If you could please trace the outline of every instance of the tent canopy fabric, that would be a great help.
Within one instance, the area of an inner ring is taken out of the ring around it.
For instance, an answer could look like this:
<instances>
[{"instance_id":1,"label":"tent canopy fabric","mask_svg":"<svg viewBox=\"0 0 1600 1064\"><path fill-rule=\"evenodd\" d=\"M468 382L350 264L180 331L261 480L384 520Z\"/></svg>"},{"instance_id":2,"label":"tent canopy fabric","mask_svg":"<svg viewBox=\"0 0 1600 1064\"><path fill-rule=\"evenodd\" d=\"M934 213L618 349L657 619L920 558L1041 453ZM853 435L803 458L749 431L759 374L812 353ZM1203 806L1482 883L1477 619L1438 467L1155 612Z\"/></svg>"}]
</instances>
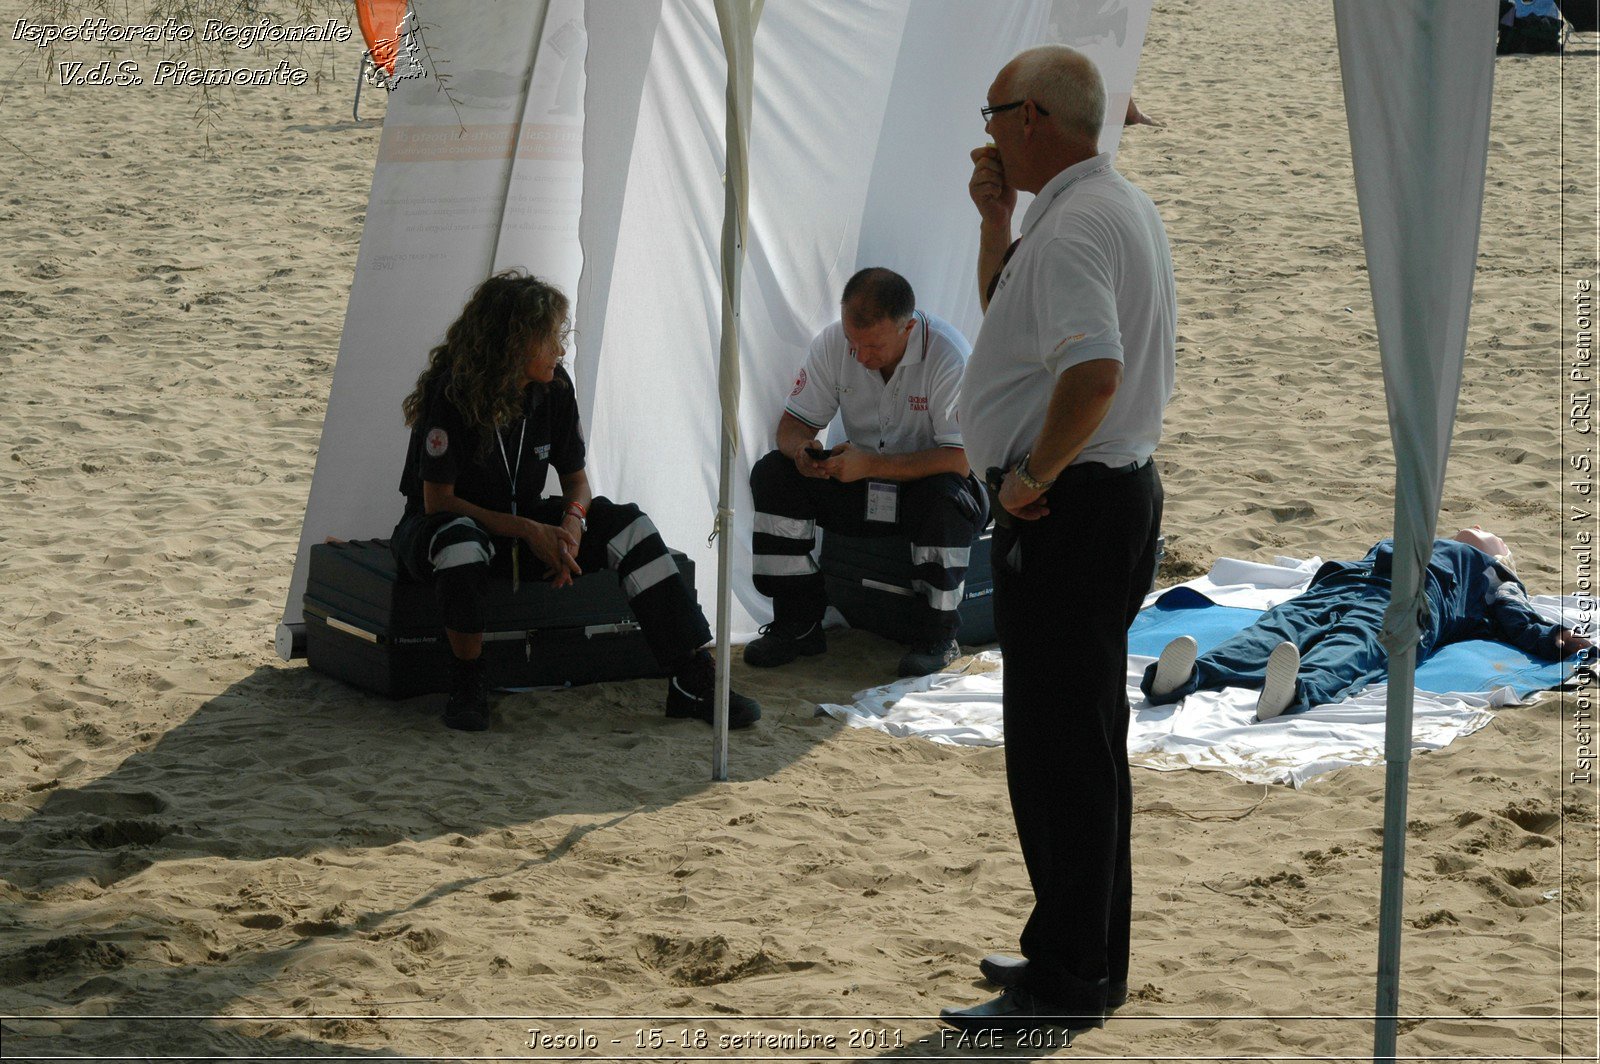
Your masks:
<instances>
[{"instance_id":1,"label":"tent canopy fabric","mask_svg":"<svg viewBox=\"0 0 1600 1064\"><path fill-rule=\"evenodd\" d=\"M1396 463L1394 584L1382 636L1390 657L1385 754L1386 776L1375 1056L1393 1056L1396 1042L1408 774L1413 728L1413 684L1421 612L1427 608L1422 576L1431 552L1462 373L1485 180L1495 43L1495 0L1435 4L1422 0L1336 0L1335 13L1353 161Z\"/></svg>"}]
</instances>

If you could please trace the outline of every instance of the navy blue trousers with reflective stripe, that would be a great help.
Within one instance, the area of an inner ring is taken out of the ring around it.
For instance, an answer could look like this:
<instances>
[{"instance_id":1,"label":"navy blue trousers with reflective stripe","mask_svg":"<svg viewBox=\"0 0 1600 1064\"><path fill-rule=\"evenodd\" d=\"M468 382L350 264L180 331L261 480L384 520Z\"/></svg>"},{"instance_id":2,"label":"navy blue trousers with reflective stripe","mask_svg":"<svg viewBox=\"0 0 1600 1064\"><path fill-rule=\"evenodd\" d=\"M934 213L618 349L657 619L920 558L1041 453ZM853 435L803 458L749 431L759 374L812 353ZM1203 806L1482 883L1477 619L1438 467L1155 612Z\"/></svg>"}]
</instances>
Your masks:
<instances>
[{"instance_id":1,"label":"navy blue trousers with reflective stripe","mask_svg":"<svg viewBox=\"0 0 1600 1064\"><path fill-rule=\"evenodd\" d=\"M616 504L602 496L593 499L587 517L588 530L580 540L577 562L584 574L608 568L616 572L652 652L662 667L675 668L712 637L703 613L656 529L636 504ZM440 578L428 553L435 533L460 515L440 513L431 515L415 514L402 518L393 535L392 548L404 573L414 579L434 584L444 617L465 619L470 626L452 628L469 633L483 631L483 581ZM494 544L494 558L483 570L497 578L510 579L513 541L493 537L472 521L477 533ZM527 517L542 523L559 524L566 506L559 496L542 500ZM525 579L545 579L545 565L521 543L521 571Z\"/></svg>"},{"instance_id":2,"label":"navy blue trousers with reflective stripe","mask_svg":"<svg viewBox=\"0 0 1600 1064\"><path fill-rule=\"evenodd\" d=\"M913 580L925 606L919 638L931 640L954 636L959 624L958 614L970 547L988 521L987 497L974 477L945 474L898 483L897 521L890 523L865 520L869 480L846 483L802 476L791 460L775 449L757 462L750 475L756 526L752 542L754 582L757 591L773 599L776 620L803 626L821 618L826 605L822 575L811 558L817 526L851 536L901 536L912 542Z\"/></svg>"}]
</instances>

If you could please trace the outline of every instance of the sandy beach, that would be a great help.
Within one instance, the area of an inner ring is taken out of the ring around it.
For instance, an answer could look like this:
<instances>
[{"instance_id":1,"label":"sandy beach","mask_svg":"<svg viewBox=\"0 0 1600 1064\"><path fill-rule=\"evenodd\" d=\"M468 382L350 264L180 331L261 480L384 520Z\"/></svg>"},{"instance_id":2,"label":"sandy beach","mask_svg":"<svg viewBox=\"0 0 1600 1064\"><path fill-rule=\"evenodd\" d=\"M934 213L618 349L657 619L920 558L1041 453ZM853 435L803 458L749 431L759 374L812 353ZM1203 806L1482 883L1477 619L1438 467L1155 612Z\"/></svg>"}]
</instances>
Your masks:
<instances>
[{"instance_id":1,"label":"sandy beach","mask_svg":"<svg viewBox=\"0 0 1600 1064\"><path fill-rule=\"evenodd\" d=\"M321 83L224 91L210 112L195 91L47 85L39 53L9 35L25 4L0 1L0 153L9 175L0 203L0 479L0 1027L0 1057L665 1057L803 1059L1007 1055L940 1038L937 1009L990 997L975 968L985 952L1011 951L1031 900L1006 801L1003 750L948 747L845 728L813 709L888 679L900 648L868 633L838 632L826 656L767 673L736 667L734 681L767 707L762 723L731 738L731 782L709 783L710 730L661 717L661 680L503 697L487 737L444 731L435 698L390 703L276 657L271 640L288 587L380 136L381 92L367 91L359 124L349 114L358 44L340 46ZM1118 166L1155 198L1171 232L1180 296L1179 380L1158 459L1166 488L1167 583L1205 572L1216 558L1357 557L1391 529L1393 467L1329 3L1157 0L1136 85L1140 107L1163 123L1124 136ZM1199 771L1135 771L1133 992L1127 1007L1069 1051L1038 1045L1020 1056L1187 1060L1358 1058L1371 1049L1384 772L1345 768L1296 791ZM1596 790L1570 784L1573 696L1548 695L1412 766L1400 1049L1453 1059L1596 1058ZM1575 36L1568 56L1498 60L1479 275L1440 528L1480 523L1510 540L1530 591L1574 592L1564 496L1563 328L1571 332L1570 277L1594 275L1596 36Z\"/></svg>"}]
</instances>

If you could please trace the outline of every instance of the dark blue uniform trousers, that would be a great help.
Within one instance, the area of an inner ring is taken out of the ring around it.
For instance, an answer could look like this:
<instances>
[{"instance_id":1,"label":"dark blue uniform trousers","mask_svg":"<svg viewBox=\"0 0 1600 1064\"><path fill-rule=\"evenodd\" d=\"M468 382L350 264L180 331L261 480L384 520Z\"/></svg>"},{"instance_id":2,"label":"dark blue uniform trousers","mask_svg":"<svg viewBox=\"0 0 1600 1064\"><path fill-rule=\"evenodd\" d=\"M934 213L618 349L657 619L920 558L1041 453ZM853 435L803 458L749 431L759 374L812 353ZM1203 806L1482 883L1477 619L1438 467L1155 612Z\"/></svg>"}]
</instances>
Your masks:
<instances>
[{"instance_id":1,"label":"dark blue uniform trousers","mask_svg":"<svg viewBox=\"0 0 1600 1064\"><path fill-rule=\"evenodd\" d=\"M604 497L594 497L587 513L588 530L580 539L577 562L584 574L608 568L616 571L641 630L657 661L665 668L676 668L712 637L702 610L653 524L636 504L617 504ZM446 627L464 633L483 632L489 575L509 578L513 541L493 537L475 521L451 513L417 514L403 516L393 535L392 549L401 568L413 579L433 583ZM541 523L560 524L567 504L560 497L543 498L526 516ZM518 543L520 571L524 580L542 580L546 567L526 546ZM464 543L481 547L482 561L452 565L443 560L443 550Z\"/></svg>"},{"instance_id":2,"label":"dark blue uniform trousers","mask_svg":"<svg viewBox=\"0 0 1600 1064\"><path fill-rule=\"evenodd\" d=\"M812 559L816 527L860 537L898 535L911 540L914 586L925 604L918 639L937 640L956 634L971 546L989 519L986 493L974 477L946 473L898 484L897 520L891 523L865 520L869 480L846 483L802 476L791 459L774 449L755 464L750 479L755 516L753 540L753 582L757 591L773 599L776 621L803 627L821 620L827 604L822 574Z\"/></svg>"}]
</instances>

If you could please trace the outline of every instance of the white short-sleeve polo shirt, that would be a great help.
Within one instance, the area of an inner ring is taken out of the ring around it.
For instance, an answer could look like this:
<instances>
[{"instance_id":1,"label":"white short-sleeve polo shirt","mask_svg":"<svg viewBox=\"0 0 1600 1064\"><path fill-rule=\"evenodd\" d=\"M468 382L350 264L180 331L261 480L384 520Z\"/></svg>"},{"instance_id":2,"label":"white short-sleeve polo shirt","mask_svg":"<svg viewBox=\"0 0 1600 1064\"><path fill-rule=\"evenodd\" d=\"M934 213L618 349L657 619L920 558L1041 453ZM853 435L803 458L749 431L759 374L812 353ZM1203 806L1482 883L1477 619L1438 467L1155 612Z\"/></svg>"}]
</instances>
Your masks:
<instances>
[{"instance_id":1,"label":"white short-sleeve polo shirt","mask_svg":"<svg viewBox=\"0 0 1600 1064\"><path fill-rule=\"evenodd\" d=\"M936 317L917 310L906 350L887 383L878 371L865 369L853 356L839 320L824 328L812 341L808 357L795 382L784 409L793 416L820 432L841 412L846 436L856 447L885 454L909 453L938 447L964 447L956 406L970 346L958 329Z\"/></svg>"},{"instance_id":2,"label":"white short-sleeve polo shirt","mask_svg":"<svg viewBox=\"0 0 1600 1064\"><path fill-rule=\"evenodd\" d=\"M1119 466L1149 458L1159 441L1164 410L1174 387L1177 306L1172 261L1164 226L1151 199L1112 168L1109 156L1101 154L1065 169L1042 188L1023 219L1020 241L1002 271L971 356L961 399L970 462L975 469L1013 466L1029 449L1042 426L1056 380L1066 369L1098 358L1122 362L1123 380L1103 421L1074 461Z\"/></svg>"}]
</instances>

